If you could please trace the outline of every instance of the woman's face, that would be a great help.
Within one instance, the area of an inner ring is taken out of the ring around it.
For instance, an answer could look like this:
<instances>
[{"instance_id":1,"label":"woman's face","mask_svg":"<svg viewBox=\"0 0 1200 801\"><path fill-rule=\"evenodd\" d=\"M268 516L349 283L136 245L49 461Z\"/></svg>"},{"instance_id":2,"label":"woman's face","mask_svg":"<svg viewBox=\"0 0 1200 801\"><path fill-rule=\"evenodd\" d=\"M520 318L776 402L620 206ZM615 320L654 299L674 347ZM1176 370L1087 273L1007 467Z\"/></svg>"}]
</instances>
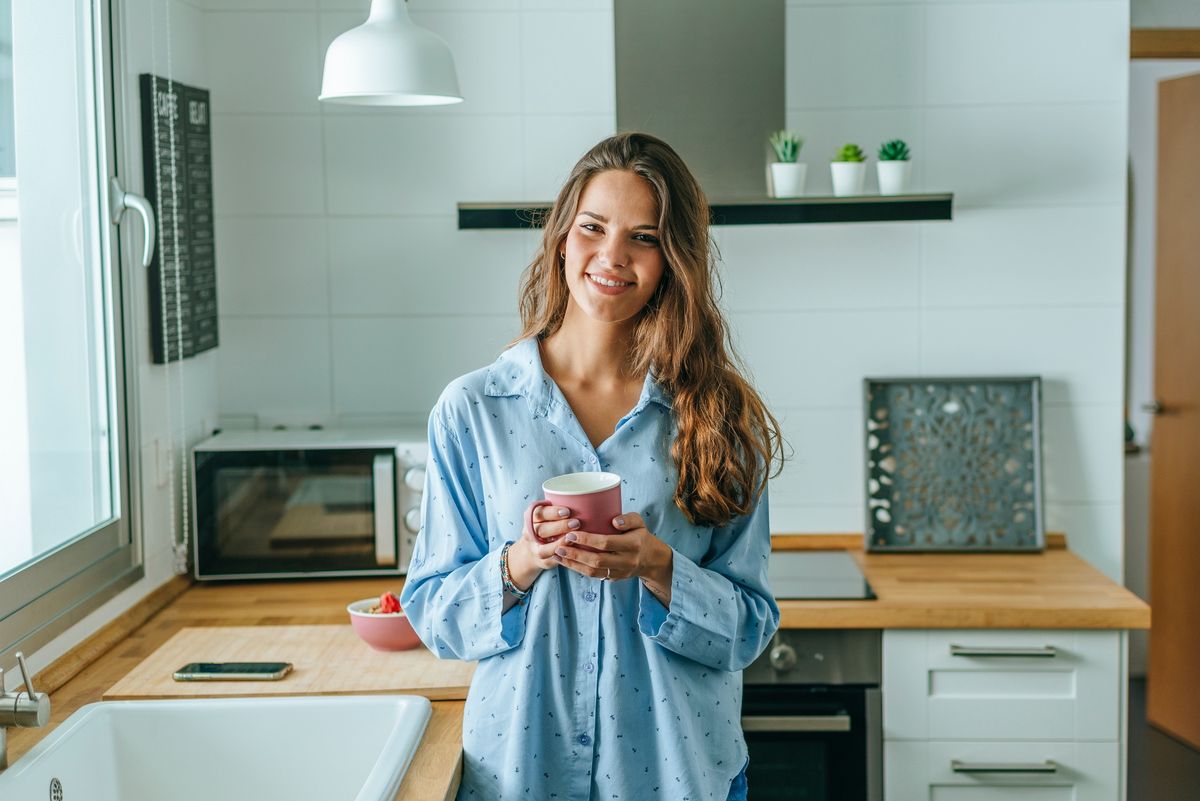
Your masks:
<instances>
[{"instance_id":1,"label":"woman's face","mask_svg":"<svg viewBox=\"0 0 1200 801\"><path fill-rule=\"evenodd\" d=\"M657 225L659 210L653 192L644 179L629 171L611 170L594 175L582 190L572 225L560 249L565 255L565 275L572 301L590 318L602 322L621 323L636 318L654 294L666 268Z\"/></svg>"}]
</instances>

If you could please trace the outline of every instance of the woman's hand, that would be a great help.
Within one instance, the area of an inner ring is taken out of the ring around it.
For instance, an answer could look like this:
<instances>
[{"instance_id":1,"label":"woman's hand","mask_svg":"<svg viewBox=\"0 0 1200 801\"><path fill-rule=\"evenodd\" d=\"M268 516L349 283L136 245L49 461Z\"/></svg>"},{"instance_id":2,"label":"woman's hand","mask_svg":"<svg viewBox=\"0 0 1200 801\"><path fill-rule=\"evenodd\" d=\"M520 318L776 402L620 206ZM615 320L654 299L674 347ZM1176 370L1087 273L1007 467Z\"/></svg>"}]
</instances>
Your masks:
<instances>
[{"instance_id":1,"label":"woman's hand","mask_svg":"<svg viewBox=\"0 0 1200 801\"><path fill-rule=\"evenodd\" d=\"M570 509L551 505L535 507L532 513L536 533L524 528L521 537L508 551L510 577L519 590L527 590L540 573L559 564L554 557L558 541L567 533L578 529L580 524L578 520L570 517Z\"/></svg>"},{"instance_id":2,"label":"woman's hand","mask_svg":"<svg viewBox=\"0 0 1200 801\"><path fill-rule=\"evenodd\" d=\"M673 550L649 531L640 515L628 513L614 519L613 524L620 534L606 534L572 531L565 533L562 539L554 543L553 554L557 563L589 577L616 580L639 576L646 584L648 589L669 607L673 557ZM581 545L593 550L576 547Z\"/></svg>"}]
</instances>

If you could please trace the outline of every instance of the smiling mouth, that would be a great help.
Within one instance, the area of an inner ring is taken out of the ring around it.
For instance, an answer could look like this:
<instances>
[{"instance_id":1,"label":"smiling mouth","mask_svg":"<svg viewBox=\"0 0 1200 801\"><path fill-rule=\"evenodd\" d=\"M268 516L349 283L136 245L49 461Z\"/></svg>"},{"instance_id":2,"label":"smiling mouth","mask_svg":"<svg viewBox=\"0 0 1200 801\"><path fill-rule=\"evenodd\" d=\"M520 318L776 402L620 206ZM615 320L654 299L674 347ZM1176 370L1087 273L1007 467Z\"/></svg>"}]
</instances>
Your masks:
<instances>
[{"instance_id":1,"label":"smiling mouth","mask_svg":"<svg viewBox=\"0 0 1200 801\"><path fill-rule=\"evenodd\" d=\"M589 280L601 286L610 287L621 287L632 286L635 284L631 282L625 282L604 278L590 274L586 274Z\"/></svg>"}]
</instances>

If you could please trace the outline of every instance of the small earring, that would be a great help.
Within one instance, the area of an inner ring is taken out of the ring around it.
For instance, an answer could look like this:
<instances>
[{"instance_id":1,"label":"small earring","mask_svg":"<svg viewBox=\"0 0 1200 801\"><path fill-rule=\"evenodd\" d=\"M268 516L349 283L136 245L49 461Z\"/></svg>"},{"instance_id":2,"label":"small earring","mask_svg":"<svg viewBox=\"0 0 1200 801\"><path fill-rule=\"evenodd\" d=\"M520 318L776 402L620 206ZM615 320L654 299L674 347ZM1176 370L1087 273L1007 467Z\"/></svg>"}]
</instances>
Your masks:
<instances>
[{"instance_id":1,"label":"small earring","mask_svg":"<svg viewBox=\"0 0 1200 801\"><path fill-rule=\"evenodd\" d=\"M559 256L561 260L565 260L565 252L561 250Z\"/></svg>"}]
</instances>

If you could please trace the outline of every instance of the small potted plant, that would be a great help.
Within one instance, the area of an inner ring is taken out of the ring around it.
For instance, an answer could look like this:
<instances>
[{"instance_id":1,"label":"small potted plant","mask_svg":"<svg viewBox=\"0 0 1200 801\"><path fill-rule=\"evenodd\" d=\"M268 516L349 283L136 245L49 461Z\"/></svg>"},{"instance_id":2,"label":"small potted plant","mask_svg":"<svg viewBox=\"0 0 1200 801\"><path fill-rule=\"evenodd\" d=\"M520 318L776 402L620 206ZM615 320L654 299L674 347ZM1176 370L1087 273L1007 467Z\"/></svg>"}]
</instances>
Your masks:
<instances>
[{"instance_id":1,"label":"small potted plant","mask_svg":"<svg viewBox=\"0 0 1200 801\"><path fill-rule=\"evenodd\" d=\"M770 135L769 142L778 160L770 164L771 182L774 197L797 197L803 194L806 172L806 164L796 161L805 139L789 131L781 130Z\"/></svg>"},{"instance_id":2,"label":"small potted plant","mask_svg":"<svg viewBox=\"0 0 1200 801\"><path fill-rule=\"evenodd\" d=\"M900 195L907 192L911 167L911 160L909 148L903 140L895 139L883 143L880 147L878 153L877 173L881 195Z\"/></svg>"},{"instance_id":3,"label":"small potted plant","mask_svg":"<svg viewBox=\"0 0 1200 801\"><path fill-rule=\"evenodd\" d=\"M834 196L849 196L862 194L865 175L865 161L866 157L862 150L857 144L847 143L838 150L831 165Z\"/></svg>"}]
</instances>

